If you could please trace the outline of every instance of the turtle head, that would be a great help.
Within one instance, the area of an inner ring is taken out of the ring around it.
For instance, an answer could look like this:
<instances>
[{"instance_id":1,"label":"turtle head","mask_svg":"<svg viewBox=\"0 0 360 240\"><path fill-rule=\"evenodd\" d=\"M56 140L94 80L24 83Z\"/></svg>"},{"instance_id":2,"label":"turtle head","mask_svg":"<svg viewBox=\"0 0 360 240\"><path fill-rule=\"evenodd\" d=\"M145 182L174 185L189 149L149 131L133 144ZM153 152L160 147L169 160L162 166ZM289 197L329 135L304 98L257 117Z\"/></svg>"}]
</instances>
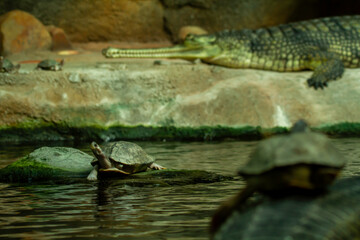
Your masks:
<instances>
[{"instance_id":1,"label":"turtle head","mask_svg":"<svg viewBox=\"0 0 360 240\"><path fill-rule=\"evenodd\" d=\"M90 146L90 148L92 151L94 155L98 160L99 162L100 168L106 169L111 168L111 163L107 156L105 154L102 150L100 146L95 142L92 142Z\"/></svg>"},{"instance_id":2,"label":"turtle head","mask_svg":"<svg viewBox=\"0 0 360 240\"><path fill-rule=\"evenodd\" d=\"M305 120L301 119L300 119L294 123L290 130L291 133L308 132L309 130L308 124Z\"/></svg>"},{"instance_id":3,"label":"turtle head","mask_svg":"<svg viewBox=\"0 0 360 240\"><path fill-rule=\"evenodd\" d=\"M106 157L100 146L95 142L92 142L90 146L90 148L97 159L101 162L105 157L106 160Z\"/></svg>"},{"instance_id":4,"label":"turtle head","mask_svg":"<svg viewBox=\"0 0 360 240\"><path fill-rule=\"evenodd\" d=\"M103 154L102 150L99 145L95 142L92 142L90 146L91 149L95 156Z\"/></svg>"},{"instance_id":5,"label":"turtle head","mask_svg":"<svg viewBox=\"0 0 360 240\"><path fill-rule=\"evenodd\" d=\"M60 62L55 64L52 68L55 72L56 71L62 70L62 68L64 64L64 59L61 59Z\"/></svg>"}]
</instances>

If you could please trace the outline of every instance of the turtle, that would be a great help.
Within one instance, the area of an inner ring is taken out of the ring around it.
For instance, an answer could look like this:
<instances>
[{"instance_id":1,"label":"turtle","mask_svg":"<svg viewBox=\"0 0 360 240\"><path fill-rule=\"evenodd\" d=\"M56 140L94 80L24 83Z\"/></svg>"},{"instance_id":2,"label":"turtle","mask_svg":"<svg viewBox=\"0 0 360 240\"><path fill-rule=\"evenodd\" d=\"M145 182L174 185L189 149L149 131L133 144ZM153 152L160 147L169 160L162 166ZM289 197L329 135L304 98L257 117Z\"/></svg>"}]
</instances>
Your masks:
<instances>
[{"instance_id":1,"label":"turtle","mask_svg":"<svg viewBox=\"0 0 360 240\"><path fill-rule=\"evenodd\" d=\"M63 59L59 62L53 59L47 59L38 63L37 67L35 68L38 69L46 70L57 71L62 70L62 66L64 65L64 59Z\"/></svg>"},{"instance_id":2,"label":"turtle","mask_svg":"<svg viewBox=\"0 0 360 240\"><path fill-rule=\"evenodd\" d=\"M0 56L0 72L13 72L17 71L20 67L20 64L14 65L10 60L6 59L2 56Z\"/></svg>"},{"instance_id":3,"label":"turtle","mask_svg":"<svg viewBox=\"0 0 360 240\"><path fill-rule=\"evenodd\" d=\"M307 124L304 120L298 120L292 127L288 135L275 136L261 141L255 149L250 155L248 162L238 171L238 175L244 178L247 184L246 187L235 196L226 202L217 210L212 219L211 226L211 232L215 232L220 225L229 217L234 210L239 209L254 192L260 192L272 196L277 196L286 195L292 193L318 193L323 192L336 178L346 162L345 157L336 149L328 138L324 134L311 132Z\"/></svg>"},{"instance_id":4,"label":"turtle","mask_svg":"<svg viewBox=\"0 0 360 240\"><path fill-rule=\"evenodd\" d=\"M118 173L126 175L146 171L148 168L156 170L166 169L165 168L153 162L156 160L151 156L146 153L140 146L134 143L125 141L118 141L116 142L109 143L104 146L104 150L95 142L91 143L90 147L95 157L91 164L95 167L93 169L90 173L87 178L89 180L97 180L98 171L103 172Z\"/></svg>"}]
</instances>

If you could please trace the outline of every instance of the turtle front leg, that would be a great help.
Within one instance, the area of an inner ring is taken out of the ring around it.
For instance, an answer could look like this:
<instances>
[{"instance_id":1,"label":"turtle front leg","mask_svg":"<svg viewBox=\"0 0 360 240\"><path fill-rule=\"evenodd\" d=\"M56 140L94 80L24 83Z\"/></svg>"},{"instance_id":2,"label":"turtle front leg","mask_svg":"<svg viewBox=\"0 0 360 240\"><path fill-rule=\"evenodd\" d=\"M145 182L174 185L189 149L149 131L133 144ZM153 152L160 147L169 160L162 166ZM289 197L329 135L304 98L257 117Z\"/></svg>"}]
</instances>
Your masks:
<instances>
[{"instance_id":1,"label":"turtle front leg","mask_svg":"<svg viewBox=\"0 0 360 240\"><path fill-rule=\"evenodd\" d=\"M87 180L92 181L97 180L98 178L98 168L99 168L97 164L96 167L95 165L92 171L91 171L87 177Z\"/></svg>"},{"instance_id":2,"label":"turtle front leg","mask_svg":"<svg viewBox=\"0 0 360 240\"><path fill-rule=\"evenodd\" d=\"M212 218L210 225L210 232L212 236L218 231L222 224L226 222L226 220L230 217L232 213L241 207L246 201L254 192L255 190L252 186L247 186L235 196L226 201L217 209Z\"/></svg>"},{"instance_id":3,"label":"turtle front leg","mask_svg":"<svg viewBox=\"0 0 360 240\"><path fill-rule=\"evenodd\" d=\"M162 170L167 168L161 166L161 165L154 163L152 163L149 167L150 169L157 170Z\"/></svg>"}]
</instances>

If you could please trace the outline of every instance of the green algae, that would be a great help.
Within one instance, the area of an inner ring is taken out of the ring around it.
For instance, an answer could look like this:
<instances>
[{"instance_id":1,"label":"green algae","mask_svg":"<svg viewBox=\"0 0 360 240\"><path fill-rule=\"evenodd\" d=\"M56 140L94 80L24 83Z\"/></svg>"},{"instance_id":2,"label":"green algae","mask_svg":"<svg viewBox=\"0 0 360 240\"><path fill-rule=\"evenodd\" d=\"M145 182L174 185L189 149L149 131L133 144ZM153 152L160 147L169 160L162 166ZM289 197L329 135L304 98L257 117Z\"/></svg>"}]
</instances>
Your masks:
<instances>
[{"instance_id":1,"label":"green algae","mask_svg":"<svg viewBox=\"0 0 360 240\"><path fill-rule=\"evenodd\" d=\"M155 170L143 172L125 176L123 175L119 178L119 174L108 175L108 174L101 176L101 181L109 181L107 180L115 181L117 185L120 183L122 184L136 187L153 186L163 187L164 186L180 186L192 184L205 183L211 183L225 181L230 181L235 179L231 176L226 176L202 170L183 170L167 169L165 170Z\"/></svg>"},{"instance_id":2,"label":"green algae","mask_svg":"<svg viewBox=\"0 0 360 240\"><path fill-rule=\"evenodd\" d=\"M39 121L34 126L29 122L26 124L22 124L15 127L0 128L0 142L21 142L44 141L64 141L68 140L73 141L113 141L122 139L125 140L170 140L203 141L220 140L229 138L243 140L258 140L271 135L285 133L289 131L286 127L263 128L256 126L240 126L236 127L222 126L181 127L173 126L146 126L142 125L134 126L117 125L109 126L96 125L82 126L78 126L61 123L57 124L50 122L45 122L42 126ZM340 123L333 125L326 125L314 128L316 131L331 135L342 136L360 136L360 123Z\"/></svg>"},{"instance_id":3,"label":"green algae","mask_svg":"<svg viewBox=\"0 0 360 240\"><path fill-rule=\"evenodd\" d=\"M229 127L217 126L213 127L209 126L197 127L182 127L168 126L164 127L160 126L119 126L103 127L99 125L80 127L72 127L58 124L56 125L33 128L29 128L13 127L0 130L0 142L21 142L44 141L63 141L67 140L76 141L88 141L97 140L99 141L124 139L131 140L203 140L208 141L228 138L241 139L261 139L265 133L267 135L286 132L286 128L262 129L259 127L243 126L245 127Z\"/></svg>"},{"instance_id":4,"label":"green algae","mask_svg":"<svg viewBox=\"0 0 360 240\"><path fill-rule=\"evenodd\" d=\"M124 175L116 173L99 174L100 180L109 180L128 185L140 187L145 186L171 186L175 185L177 186L201 183L210 183L224 181L234 180L234 178L230 176L225 176L202 170L181 170L168 169L164 170L156 171L155 170L143 172L131 175ZM75 181L75 179L86 181L86 177L88 173L69 171L42 163L31 157L27 156L0 170L0 181L5 182L14 182L23 183L47 181L55 181L59 183L63 182L66 183L70 180Z\"/></svg>"},{"instance_id":5,"label":"green algae","mask_svg":"<svg viewBox=\"0 0 360 240\"><path fill-rule=\"evenodd\" d=\"M93 157L77 149L62 147L42 147L35 150L28 155L16 161L4 168L0 170L0 180L7 182L28 182L46 180L75 177L86 177L92 169L90 162L92 161Z\"/></svg>"},{"instance_id":6,"label":"green algae","mask_svg":"<svg viewBox=\"0 0 360 240\"><path fill-rule=\"evenodd\" d=\"M0 180L4 182L28 182L44 180L52 179L62 177L73 175L68 172L64 170L50 166L46 164L37 161L31 157L27 156L19 160L0 170Z\"/></svg>"},{"instance_id":7,"label":"green algae","mask_svg":"<svg viewBox=\"0 0 360 240\"><path fill-rule=\"evenodd\" d=\"M341 123L330 125L329 124L327 125L321 126L317 128L314 128L314 130L322 132L329 135L345 137L351 136L358 137L360 136L360 123L343 122L345 123Z\"/></svg>"}]
</instances>

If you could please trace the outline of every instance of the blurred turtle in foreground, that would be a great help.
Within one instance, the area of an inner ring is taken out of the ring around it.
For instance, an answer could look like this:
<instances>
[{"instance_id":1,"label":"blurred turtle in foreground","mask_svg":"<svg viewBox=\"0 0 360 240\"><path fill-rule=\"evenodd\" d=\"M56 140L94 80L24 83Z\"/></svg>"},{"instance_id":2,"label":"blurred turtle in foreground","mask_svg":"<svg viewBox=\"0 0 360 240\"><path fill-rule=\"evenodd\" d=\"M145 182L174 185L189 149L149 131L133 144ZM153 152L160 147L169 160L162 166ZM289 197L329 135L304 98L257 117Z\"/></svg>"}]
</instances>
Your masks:
<instances>
[{"instance_id":1,"label":"blurred turtle in foreground","mask_svg":"<svg viewBox=\"0 0 360 240\"><path fill-rule=\"evenodd\" d=\"M231 214L234 210L239 209L255 191L271 195L285 195L290 192L299 191L308 192L306 191L318 192L325 189L333 182L346 162L344 156L333 146L328 138L324 134L310 132L305 121L300 120L293 125L289 135L281 136L277 136L261 141L251 155L249 160L243 168L239 170L238 174L244 178L247 184L245 188L233 198L223 204L216 212L213 217L211 224L211 232L214 233L219 227Z\"/></svg>"},{"instance_id":2,"label":"blurred turtle in foreground","mask_svg":"<svg viewBox=\"0 0 360 240\"><path fill-rule=\"evenodd\" d=\"M63 59L59 62L53 59L47 59L42 61L37 65L36 69L47 70L54 71L58 71L62 70L62 68L64 64L64 59Z\"/></svg>"},{"instance_id":3,"label":"blurred turtle in foreground","mask_svg":"<svg viewBox=\"0 0 360 240\"><path fill-rule=\"evenodd\" d=\"M90 147L95 157L92 163L94 169L90 173L87 178L89 180L97 180L98 171L105 173L118 173L127 175L135 173L140 172L146 171L148 168L156 170L166 169L165 168L155 163L155 159L151 156L146 153L141 147L134 143L123 141L120 141L106 144L103 151L97 143L93 142L91 143Z\"/></svg>"},{"instance_id":4,"label":"blurred turtle in foreground","mask_svg":"<svg viewBox=\"0 0 360 240\"><path fill-rule=\"evenodd\" d=\"M247 201L241 209L232 213L213 236L213 240L248 240L252 239L293 240L349 240L360 239L360 177L343 178L336 181L333 185L329 187L326 194L308 195L299 194L297 195L291 195L279 198L256 198L252 201Z\"/></svg>"},{"instance_id":5,"label":"blurred turtle in foreground","mask_svg":"<svg viewBox=\"0 0 360 240\"><path fill-rule=\"evenodd\" d=\"M15 72L19 70L20 68L20 64L14 65L10 60L6 59L2 56L0 56L0 72L4 73L7 72L7 73L11 72Z\"/></svg>"}]
</instances>

